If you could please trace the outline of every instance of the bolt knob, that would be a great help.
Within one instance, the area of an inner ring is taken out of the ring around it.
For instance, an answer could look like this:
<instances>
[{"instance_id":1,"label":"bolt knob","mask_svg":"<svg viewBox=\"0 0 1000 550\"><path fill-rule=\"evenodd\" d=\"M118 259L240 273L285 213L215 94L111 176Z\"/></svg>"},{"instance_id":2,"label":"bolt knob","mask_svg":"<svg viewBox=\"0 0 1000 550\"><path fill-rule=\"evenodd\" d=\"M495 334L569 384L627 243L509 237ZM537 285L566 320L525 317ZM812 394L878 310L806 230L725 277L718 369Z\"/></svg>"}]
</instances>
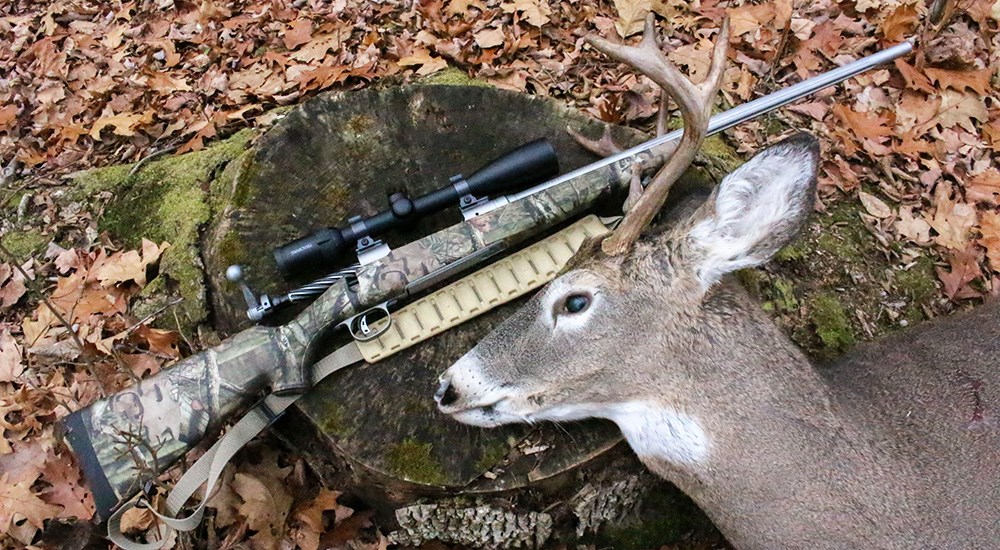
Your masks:
<instances>
[{"instance_id":1,"label":"bolt knob","mask_svg":"<svg viewBox=\"0 0 1000 550\"><path fill-rule=\"evenodd\" d=\"M242 266L238 265L232 265L227 268L226 273L226 278L231 282L238 282L242 280L244 275Z\"/></svg>"}]
</instances>

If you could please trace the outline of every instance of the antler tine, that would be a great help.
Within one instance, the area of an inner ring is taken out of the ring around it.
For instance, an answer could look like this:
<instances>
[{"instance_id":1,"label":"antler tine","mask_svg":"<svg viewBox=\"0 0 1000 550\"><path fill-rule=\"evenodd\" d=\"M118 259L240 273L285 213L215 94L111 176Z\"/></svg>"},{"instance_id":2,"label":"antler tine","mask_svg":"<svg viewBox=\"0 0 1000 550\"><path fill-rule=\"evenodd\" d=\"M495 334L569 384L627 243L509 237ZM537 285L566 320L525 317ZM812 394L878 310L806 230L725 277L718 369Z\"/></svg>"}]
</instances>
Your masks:
<instances>
[{"instance_id":1,"label":"antler tine","mask_svg":"<svg viewBox=\"0 0 1000 550\"><path fill-rule=\"evenodd\" d=\"M617 255L627 251L663 205L671 187L693 160L707 133L713 99L721 86L728 47L728 17L723 21L715 47L707 79L699 85L693 84L667 59L657 43L653 13L647 17L642 40L637 47L616 44L594 37L588 39L590 44L610 57L633 67L650 78L660 86L665 94L674 99L680 108L684 124L683 135L674 153L636 200L615 233L603 241L602 248L606 254ZM667 106L661 101L661 110Z\"/></svg>"}]
</instances>

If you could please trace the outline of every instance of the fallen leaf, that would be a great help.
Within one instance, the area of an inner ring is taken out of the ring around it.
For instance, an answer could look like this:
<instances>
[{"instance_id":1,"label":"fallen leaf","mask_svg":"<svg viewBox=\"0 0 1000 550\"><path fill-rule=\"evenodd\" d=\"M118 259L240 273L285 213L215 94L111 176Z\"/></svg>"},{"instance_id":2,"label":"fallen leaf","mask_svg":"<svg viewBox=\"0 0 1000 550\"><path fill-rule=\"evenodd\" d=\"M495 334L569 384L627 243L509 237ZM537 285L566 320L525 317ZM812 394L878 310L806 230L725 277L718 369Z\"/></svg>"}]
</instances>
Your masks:
<instances>
[{"instance_id":1,"label":"fallen leaf","mask_svg":"<svg viewBox=\"0 0 1000 550\"><path fill-rule=\"evenodd\" d=\"M113 129L113 133L120 136L130 136L134 135L136 126L149 124L153 121L154 112L150 110L140 113L113 115L100 118L94 122L89 133L90 137L99 141L101 140L101 131L110 125Z\"/></svg>"},{"instance_id":2,"label":"fallen leaf","mask_svg":"<svg viewBox=\"0 0 1000 550\"><path fill-rule=\"evenodd\" d=\"M133 281L142 286L146 285L145 268L139 251L130 250L125 252L118 252L109 257L100 258L96 261L91 269L91 276L95 278L105 287L112 286L118 283Z\"/></svg>"},{"instance_id":3,"label":"fallen leaf","mask_svg":"<svg viewBox=\"0 0 1000 550\"><path fill-rule=\"evenodd\" d=\"M504 43L504 35L502 30L497 28L487 28L478 32L474 35L474 39L479 47L485 49L498 46Z\"/></svg>"},{"instance_id":4,"label":"fallen leaf","mask_svg":"<svg viewBox=\"0 0 1000 550\"><path fill-rule=\"evenodd\" d=\"M339 29L337 31L316 36L297 51L291 54L290 58L306 63L310 63L321 60L325 57L329 51L339 51L343 45L344 35Z\"/></svg>"},{"instance_id":5,"label":"fallen leaf","mask_svg":"<svg viewBox=\"0 0 1000 550\"><path fill-rule=\"evenodd\" d=\"M806 115L818 121L823 121L830 110L830 106L822 101L814 101L816 102L801 103L787 107L788 110Z\"/></svg>"},{"instance_id":6,"label":"fallen leaf","mask_svg":"<svg viewBox=\"0 0 1000 550\"><path fill-rule=\"evenodd\" d=\"M935 93L935 89L932 85L929 78L917 69L901 59L896 59L894 63L896 67L905 79L908 88L927 93Z\"/></svg>"},{"instance_id":7,"label":"fallen leaf","mask_svg":"<svg viewBox=\"0 0 1000 550\"><path fill-rule=\"evenodd\" d=\"M156 329L144 324L138 327L135 331L136 334L147 341L150 351L156 354L174 359L179 358L180 352L178 348L178 344L180 336L178 332L169 330Z\"/></svg>"},{"instance_id":8,"label":"fallen leaf","mask_svg":"<svg viewBox=\"0 0 1000 550\"><path fill-rule=\"evenodd\" d=\"M25 518L35 529L41 529L45 520L57 517L62 508L44 502L40 497L31 491L31 482L23 481L16 483L9 483L7 473L3 473L0 477L0 534L8 533L14 521L19 518Z\"/></svg>"},{"instance_id":9,"label":"fallen leaf","mask_svg":"<svg viewBox=\"0 0 1000 550\"><path fill-rule=\"evenodd\" d=\"M422 76L432 74L441 70L447 67L447 63L444 59L431 56L429 52L425 50L400 59L397 64L404 67L415 66L420 66L416 73Z\"/></svg>"},{"instance_id":10,"label":"fallen leaf","mask_svg":"<svg viewBox=\"0 0 1000 550\"><path fill-rule=\"evenodd\" d=\"M888 124L888 118L884 116L877 116L870 113L861 113L841 104L834 104L832 108L833 113L860 139L869 139L879 143L893 134L893 130Z\"/></svg>"},{"instance_id":11,"label":"fallen leaf","mask_svg":"<svg viewBox=\"0 0 1000 550\"><path fill-rule=\"evenodd\" d=\"M313 25L310 19L304 18L299 18L290 23L284 33L282 38L284 46L288 50L293 50L299 46L308 43L312 38L312 33Z\"/></svg>"},{"instance_id":12,"label":"fallen leaf","mask_svg":"<svg viewBox=\"0 0 1000 550\"><path fill-rule=\"evenodd\" d=\"M483 13L486 9L486 4L481 0L450 0L448 6L445 10L445 13L450 16L469 14L471 9L476 9Z\"/></svg>"},{"instance_id":13,"label":"fallen leaf","mask_svg":"<svg viewBox=\"0 0 1000 550\"><path fill-rule=\"evenodd\" d=\"M615 23L616 30L621 38L625 38L641 32L644 27L644 22L651 9L651 0L614 0L614 5L618 14L618 18Z\"/></svg>"},{"instance_id":14,"label":"fallen leaf","mask_svg":"<svg viewBox=\"0 0 1000 550\"><path fill-rule=\"evenodd\" d=\"M995 206L1000 205L1000 172L995 168L990 168L982 173L969 178L965 186L966 196L970 201L986 203Z\"/></svg>"},{"instance_id":15,"label":"fallen leaf","mask_svg":"<svg viewBox=\"0 0 1000 550\"><path fill-rule=\"evenodd\" d=\"M14 339L9 330L5 329L0 335L0 382L13 382L22 374L24 366L22 361L23 357L21 346Z\"/></svg>"},{"instance_id":16,"label":"fallen leaf","mask_svg":"<svg viewBox=\"0 0 1000 550\"><path fill-rule=\"evenodd\" d=\"M930 234L931 226L922 218L913 216L912 207L905 206L900 208L900 216L895 225L896 231L902 236L915 243L923 245L931 242Z\"/></svg>"},{"instance_id":17,"label":"fallen leaf","mask_svg":"<svg viewBox=\"0 0 1000 550\"><path fill-rule=\"evenodd\" d=\"M20 272L16 270L9 264L4 263L0 265L0 311L4 311L15 304L26 294L27 290Z\"/></svg>"},{"instance_id":18,"label":"fallen leaf","mask_svg":"<svg viewBox=\"0 0 1000 550\"><path fill-rule=\"evenodd\" d=\"M42 479L52 486L40 494L45 501L63 508L58 517L65 518L77 518L83 520L89 520L95 514L95 506L92 495L81 477L81 472L79 467L75 462L71 453L66 451L58 454L53 446L49 452L42 473Z\"/></svg>"},{"instance_id":19,"label":"fallen leaf","mask_svg":"<svg viewBox=\"0 0 1000 550\"><path fill-rule=\"evenodd\" d=\"M950 271L940 267L935 269L944 287L944 293L950 300L980 297L981 293L967 286L973 281L982 276L977 255L972 249L965 250L953 250L948 256Z\"/></svg>"},{"instance_id":20,"label":"fallen leaf","mask_svg":"<svg viewBox=\"0 0 1000 550\"><path fill-rule=\"evenodd\" d=\"M976 210L973 205L956 201L951 197L953 190L951 185L941 180L935 188L934 201L937 207L932 218L928 220L929 225L938 233L934 240L938 245L957 250L966 250L969 238L969 233L976 223Z\"/></svg>"},{"instance_id":21,"label":"fallen leaf","mask_svg":"<svg viewBox=\"0 0 1000 550\"><path fill-rule=\"evenodd\" d=\"M192 87L182 78L165 72L155 71L147 73L146 85L154 91L167 94L178 92L192 91Z\"/></svg>"},{"instance_id":22,"label":"fallen leaf","mask_svg":"<svg viewBox=\"0 0 1000 550\"><path fill-rule=\"evenodd\" d=\"M977 239L977 243L985 248L990 267L995 272L1000 273L1000 214L992 211L984 211L980 212L979 228L982 236Z\"/></svg>"},{"instance_id":23,"label":"fallen leaf","mask_svg":"<svg viewBox=\"0 0 1000 550\"><path fill-rule=\"evenodd\" d=\"M695 43L686 45L676 48L668 54L668 58L676 65L686 67L688 71L689 79L695 84L703 82L707 76L711 61L711 57L713 49L713 45L711 41L707 39L703 39Z\"/></svg>"},{"instance_id":24,"label":"fallen leaf","mask_svg":"<svg viewBox=\"0 0 1000 550\"><path fill-rule=\"evenodd\" d=\"M905 4L898 7L883 20L880 25L884 38L891 43L899 43L911 36L919 21L918 12L916 6L909 4Z\"/></svg>"},{"instance_id":25,"label":"fallen leaf","mask_svg":"<svg viewBox=\"0 0 1000 550\"><path fill-rule=\"evenodd\" d=\"M775 4L771 2L765 2L758 4L752 4L748 3L728 10L728 14L730 19L730 34L735 37L746 35L755 35L760 29L773 21L776 16Z\"/></svg>"},{"instance_id":26,"label":"fallen leaf","mask_svg":"<svg viewBox=\"0 0 1000 550\"><path fill-rule=\"evenodd\" d=\"M938 112L937 121L943 128L950 128L957 125L969 132L976 133L975 121L982 122L988 120L988 113L983 98L974 94L945 90L942 94L942 102Z\"/></svg>"},{"instance_id":27,"label":"fallen leaf","mask_svg":"<svg viewBox=\"0 0 1000 550\"><path fill-rule=\"evenodd\" d=\"M80 258L76 249L67 249L62 252L55 258L54 262L60 274L66 275L71 270L75 270L80 268Z\"/></svg>"},{"instance_id":28,"label":"fallen leaf","mask_svg":"<svg viewBox=\"0 0 1000 550\"><path fill-rule=\"evenodd\" d=\"M931 81L936 82L942 87L959 91L963 91L968 88L982 96L990 95L990 79L994 73L994 70L987 68L979 70L962 71L933 68L924 68L924 72Z\"/></svg>"},{"instance_id":29,"label":"fallen leaf","mask_svg":"<svg viewBox=\"0 0 1000 550\"><path fill-rule=\"evenodd\" d=\"M117 355L129 368L136 377L141 379L156 374L161 370L160 363L157 358L152 355L144 353L133 354L125 353L121 353Z\"/></svg>"},{"instance_id":30,"label":"fallen leaf","mask_svg":"<svg viewBox=\"0 0 1000 550\"><path fill-rule=\"evenodd\" d=\"M302 550L317 550L320 545L320 537L326 530L323 519L324 512L335 511L335 515L332 524L336 525L353 514L353 510L336 502L341 493L322 487L316 497L299 505L291 515L297 524L291 538Z\"/></svg>"},{"instance_id":31,"label":"fallen leaf","mask_svg":"<svg viewBox=\"0 0 1000 550\"><path fill-rule=\"evenodd\" d=\"M550 18L552 11L547 0L512 0L514 1L501 4L501 9L507 13L520 12L523 20L536 27L540 27L550 22Z\"/></svg>"},{"instance_id":32,"label":"fallen leaf","mask_svg":"<svg viewBox=\"0 0 1000 550\"><path fill-rule=\"evenodd\" d=\"M859 191L860 200L866 211L871 215L877 218L888 218L893 214L892 209L882 200L870 194L863 191Z\"/></svg>"},{"instance_id":33,"label":"fallen leaf","mask_svg":"<svg viewBox=\"0 0 1000 550\"><path fill-rule=\"evenodd\" d=\"M292 506L292 497L281 480L266 476L258 477L239 472L234 475L233 489L243 501L238 507L239 514L246 518L247 527L257 532L250 539L263 547L276 547L278 542L283 538L286 520Z\"/></svg>"},{"instance_id":34,"label":"fallen leaf","mask_svg":"<svg viewBox=\"0 0 1000 550\"><path fill-rule=\"evenodd\" d=\"M122 514L120 528L121 532L127 534L144 532L154 525L156 518L148 508L137 508L133 507Z\"/></svg>"}]
</instances>

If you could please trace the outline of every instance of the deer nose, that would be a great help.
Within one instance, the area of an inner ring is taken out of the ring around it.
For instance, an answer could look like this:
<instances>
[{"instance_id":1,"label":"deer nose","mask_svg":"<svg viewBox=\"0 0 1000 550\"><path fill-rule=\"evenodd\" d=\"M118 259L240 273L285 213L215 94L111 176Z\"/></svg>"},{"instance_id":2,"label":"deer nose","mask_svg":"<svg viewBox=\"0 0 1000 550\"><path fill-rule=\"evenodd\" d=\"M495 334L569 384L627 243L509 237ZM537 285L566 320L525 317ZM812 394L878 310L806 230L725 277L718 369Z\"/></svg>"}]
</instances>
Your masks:
<instances>
[{"instance_id":1,"label":"deer nose","mask_svg":"<svg viewBox=\"0 0 1000 550\"><path fill-rule=\"evenodd\" d=\"M458 394L454 387L452 386L449 378L442 378L439 387L434 396L436 402L442 406L448 406L454 404L458 399Z\"/></svg>"}]
</instances>

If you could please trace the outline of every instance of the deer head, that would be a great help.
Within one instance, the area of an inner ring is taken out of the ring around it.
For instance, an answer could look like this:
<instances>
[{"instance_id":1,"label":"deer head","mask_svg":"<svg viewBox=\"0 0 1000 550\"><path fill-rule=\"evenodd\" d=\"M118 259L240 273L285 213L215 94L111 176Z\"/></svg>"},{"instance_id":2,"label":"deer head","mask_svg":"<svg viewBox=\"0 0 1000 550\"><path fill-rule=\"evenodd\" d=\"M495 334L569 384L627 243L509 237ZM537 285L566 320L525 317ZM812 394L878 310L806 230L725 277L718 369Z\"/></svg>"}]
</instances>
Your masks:
<instances>
[{"instance_id":1,"label":"deer head","mask_svg":"<svg viewBox=\"0 0 1000 550\"><path fill-rule=\"evenodd\" d=\"M700 208L670 228L638 237L663 203L670 187L691 161L705 136L711 101L721 81L727 31L724 23L708 80L699 87L680 77L656 45L650 18L641 46L634 48L594 41L596 47L641 69L670 94L681 107L686 131L675 153L638 198L615 233L576 259L575 263L443 374L435 397L442 411L465 423L489 427L507 423L604 417L617 422L638 452L643 444L664 445L660 439L642 437L650 421L667 426L680 440L662 449L647 449L650 453L671 456L679 461L697 460L709 444L704 428L687 411L699 410L692 402L724 382L708 370L741 361L747 353L767 353L753 347L753 332L728 326L725 312L733 307L727 294L713 291L713 287L726 273L763 263L795 235L813 205L818 149L817 140L806 134L798 134L762 152L727 177Z\"/></svg>"}]
</instances>

